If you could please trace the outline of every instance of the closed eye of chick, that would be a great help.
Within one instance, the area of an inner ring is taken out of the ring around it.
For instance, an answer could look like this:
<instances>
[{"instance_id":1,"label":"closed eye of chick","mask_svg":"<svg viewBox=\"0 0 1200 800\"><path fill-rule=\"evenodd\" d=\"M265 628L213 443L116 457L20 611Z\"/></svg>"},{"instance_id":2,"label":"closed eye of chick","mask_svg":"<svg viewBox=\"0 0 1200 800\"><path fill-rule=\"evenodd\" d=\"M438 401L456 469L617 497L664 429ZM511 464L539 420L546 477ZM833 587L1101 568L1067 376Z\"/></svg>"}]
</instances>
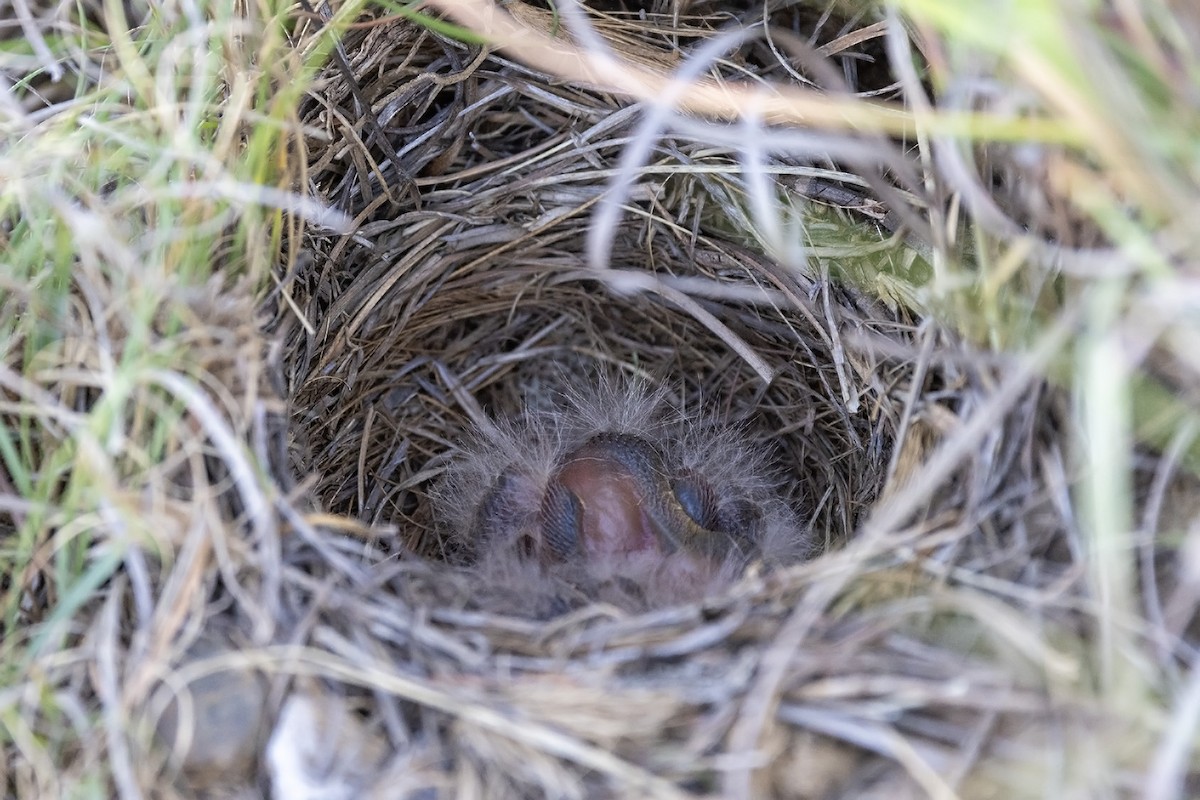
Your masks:
<instances>
[{"instance_id":1,"label":"closed eye of chick","mask_svg":"<svg viewBox=\"0 0 1200 800\"><path fill-rule=\"evenodd\" d=\"M495 610L543 616L575 604L569 599L612 602L629 610L696 600L729 584L754 561L785 562L809 556L810 535L781 496L766 459L745 441L744 431L683 418L668 405L662 392L651 391L643 384L608 383L569 393L558 403L476 435L467 443L434 493L435 515L445 531L477 553L476 568L504 607Z\"/></svg>"}]
</instances>

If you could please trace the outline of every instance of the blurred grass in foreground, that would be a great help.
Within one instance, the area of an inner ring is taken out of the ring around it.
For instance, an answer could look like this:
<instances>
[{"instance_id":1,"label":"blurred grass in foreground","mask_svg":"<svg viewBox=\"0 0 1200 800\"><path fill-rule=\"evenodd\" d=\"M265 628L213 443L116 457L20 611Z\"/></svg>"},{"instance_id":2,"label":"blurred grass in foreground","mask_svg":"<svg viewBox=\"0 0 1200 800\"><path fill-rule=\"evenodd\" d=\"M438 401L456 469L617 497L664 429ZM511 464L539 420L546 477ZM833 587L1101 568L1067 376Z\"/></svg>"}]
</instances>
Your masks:
<instances>
[{"instance_id":1,"label":"blurred grass in foreground","mask_svg":"<svg viewBox=\"0 0 1200 800\"><path fill-rule=\"evenodd\" d=\"M0 701L0 741L22 751L44 796L61 796L67 784L93 796L86 776L53 775L72 737L67 720L77 710L47 682L41 668L29 671L36 658L68 658L84 632L74 618L121 567L144 577L143 549L170 564L180 540L171 533L202 522L172 515L207 490L196 482L195 460L206 453L194 414L185 415L185 406L235 404L223 373L238 344L210 336L209 321L253 302L255 287L265 287L286 240L294 248L299 219L334 225L338 220L291 191L302 182L303 138L294 117L304 91L334 42L329 36L311 40L309 51L298 52L289 34L298 24L289 3L231 2L46 6L23 28L11 23L0 45L0 73L12 84L0 106L0 473L6 497L0 520L0 685L26 688ZM209 393L181 398L171 377L178 375ZM40 694L38 715L19 710Z\"/></svg>"},{"instance_id":2,"label":"blurred grass in foreground","mask_svg":"<svg viewBox=\"0 0 1200 800\"><path fill-rule=\"evenodd\" d=\"M1078 137L1079 146L1042 144L1033 137L989 164L988 130L979 130L978 145L944 142L932 152L943 168L953 159L979 169L943 169L969 214L970 260L952 268L956 286L934 298L971 338L1002 347L1037 335L1061 315L1079 314L1079 331L1051 374L1073 394L1079 426L1073 437L1078 507L1083 528L1096 629L1091 643L1096 691L1106 705L1147 728L1124 743L1098 734L1102 764L1132 763L1150 755L1141 748L1157 746L1147 797L1172 785L1168 776L1196 753L1196 720L1169 663L1147 668L1142 638L1151 635L1136 577L1140 537L1156 537L1169 550L1179 532L1142 529L1134 516L1135 444L1173 453L1158 469L1170 471L1176 458L1200 475L1195 386L1200 385L1196 273L1200 263L1200 228L1193 220L1200 194L1200 11L1194 4L1162 2L1103 4L1078 2L1014 3L897 0L895 5L915 23L938 109L979 107L1056 120ZM1031 310L1025 321L1003 313L1016 302Z\"/></svg>"}]
</instances>

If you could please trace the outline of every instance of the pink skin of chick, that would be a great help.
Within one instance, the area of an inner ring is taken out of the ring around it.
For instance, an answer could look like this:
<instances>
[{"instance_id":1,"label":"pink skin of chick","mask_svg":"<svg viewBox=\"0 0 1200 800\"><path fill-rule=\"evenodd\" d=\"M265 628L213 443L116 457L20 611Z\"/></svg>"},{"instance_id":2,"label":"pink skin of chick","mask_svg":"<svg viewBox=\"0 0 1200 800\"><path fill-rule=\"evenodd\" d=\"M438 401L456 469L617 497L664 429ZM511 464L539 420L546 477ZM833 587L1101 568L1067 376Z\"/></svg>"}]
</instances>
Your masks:
<instances>
[{"instance_id":1,"label":"pink skin of chick","mask_svg":"<svg viewBox=\"0 0 1200 800\"><path fill-rule=\"evenodd\" d=\"M538 579L575 586L594 599L608 599L601 588L616 581L638 597L618 604L644 607L695 600L732 582L755 557L779 564L809 555L809 535L781 497L763 457L745 444L740 429L718 426L670 415L662 392L651 392L642 384L620 385L605 383L588 393L569 394L563 404L526 416L516 423L498 424L468 444L435 494L435 508L452 533L474 547L479 571L498 580L537 586Z\"/></svg>"}]
</instances>

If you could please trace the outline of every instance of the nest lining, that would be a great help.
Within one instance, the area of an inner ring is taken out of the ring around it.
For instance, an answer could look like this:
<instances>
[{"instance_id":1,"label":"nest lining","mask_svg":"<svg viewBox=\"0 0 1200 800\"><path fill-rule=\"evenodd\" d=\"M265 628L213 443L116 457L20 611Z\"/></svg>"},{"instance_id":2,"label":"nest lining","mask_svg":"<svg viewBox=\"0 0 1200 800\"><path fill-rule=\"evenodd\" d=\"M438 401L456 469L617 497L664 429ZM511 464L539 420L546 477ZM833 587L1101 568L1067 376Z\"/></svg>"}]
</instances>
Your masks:
<instances>
[{"instance_id":1,"label":"nest lining","mask_svg":"<svg viewBox=\"0 0 1200 800\"><path fill-rule=\"evenodd\" d=\"M879 486L878 474L884 451L870 422L852 417L822 394L838 377L793 366L797 354L814 348L787 343L798 320L768 319L752 308L725 312L728 325L778 365L779 376L765 389L749 367L700 324L665 305L646 298L620 298L609 295L592 280L537 287L537 255L525 253L517 270L498 258L486 295L471 277L443 280L424 308L412 309L400 324L381 317L371 344L355 354L358 375L380 375L380 384L345 382L346 394L322 388L328 381L313 382L321 397L309 439L324 474L317 491L330 491L328 506L375 522L398 523L407 513L417 525L429 525L415 478L467 436L478 409L500 418L517 414L540 389L553 392L557 374L595 375L615 366L635 374L677 382L680 407L718 398L731 422L744 420L751 435L769 441L780 451L779 462L789 464L788 496L816 513L815 527L826 540L842 540L862 504ZM346 428L371 421L374 429L365 444L347 437ZM417 552L431 552L424 536L408 540ZM858 453L847 454L839 435L858 445ZM840 503L821 501L830 486ZM456 402L455 392L468 392L467 403ZM864 480L873 459L876 480ZM844 426L837 434L827 434L832 424ZM859 366L869 377L871 365L864 360ZM551 277L558 271L553 263L544 268ZM403 295L408 288L400 281L395 289ZM454 317L470 308L468 320ZM749 414L736 406L756 405Z\"/></svg>"}]
</instances>

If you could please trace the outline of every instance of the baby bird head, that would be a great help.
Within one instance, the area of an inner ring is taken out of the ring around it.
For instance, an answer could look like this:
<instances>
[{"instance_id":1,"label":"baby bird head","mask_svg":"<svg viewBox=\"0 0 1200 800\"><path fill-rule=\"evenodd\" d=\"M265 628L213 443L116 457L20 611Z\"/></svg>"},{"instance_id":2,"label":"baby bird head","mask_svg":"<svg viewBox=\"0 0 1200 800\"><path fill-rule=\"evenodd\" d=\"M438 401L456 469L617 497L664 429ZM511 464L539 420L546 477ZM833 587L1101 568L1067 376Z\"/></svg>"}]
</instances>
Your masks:
<instances>
[{"instance_id":1,"label":"baby bird head","mask_svg":"<svg viewBox=\"0 0 1200 800\"><path fill-rule=\"evenodd\" d=\"M720 427L672 414L663 394L640 384L603 384L591 391L569 393L560 404L524 415L518 423L500 424L468 443L435 494L435 512L451 533L479 553L477 568L494 580L525 583L530 592L571 589L573 594L634 608L693 600L730 582L754 559L789 560L808 554L808 535L781 497L763 458L745 443L741 429Z\"/></svg>"}]
</instances>

